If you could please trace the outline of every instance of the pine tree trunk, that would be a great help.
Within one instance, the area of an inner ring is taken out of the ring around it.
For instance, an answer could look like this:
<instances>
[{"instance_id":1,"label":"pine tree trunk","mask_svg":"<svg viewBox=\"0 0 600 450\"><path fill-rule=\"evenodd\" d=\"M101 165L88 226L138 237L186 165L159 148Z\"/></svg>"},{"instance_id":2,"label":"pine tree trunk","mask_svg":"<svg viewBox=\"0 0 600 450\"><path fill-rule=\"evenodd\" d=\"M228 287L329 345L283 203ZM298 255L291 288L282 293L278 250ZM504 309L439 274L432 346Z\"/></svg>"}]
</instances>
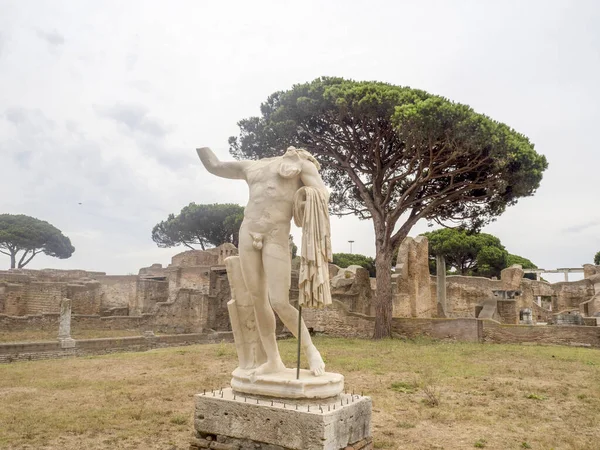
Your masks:
<instances>
[{"instance_id":1,"label":"pine tree trunk","mask_svg":"<svg viewBox=\"0 0 600 450\"><path fill-rule=\"evenodd\" d=\"M391 271L393 248L390 246L385 246L377 239L376 246L376 256L375 260L376 274L377 294L375 300L375 322L373 338L378 339L387 338L392 336L392 319L393 307L392 300Z\"/></svg>"},{"instance_id":2,"label":"pine tree trunk","mask_svg":"<svg viewBox=\"0 0 600 450\"><path fill-rule=\"evenodd\" d=\"M12 251L10 256L11 264L11 269L14 269L16 266L16 253L12 253Z\"/></svg>"}]
</instances>

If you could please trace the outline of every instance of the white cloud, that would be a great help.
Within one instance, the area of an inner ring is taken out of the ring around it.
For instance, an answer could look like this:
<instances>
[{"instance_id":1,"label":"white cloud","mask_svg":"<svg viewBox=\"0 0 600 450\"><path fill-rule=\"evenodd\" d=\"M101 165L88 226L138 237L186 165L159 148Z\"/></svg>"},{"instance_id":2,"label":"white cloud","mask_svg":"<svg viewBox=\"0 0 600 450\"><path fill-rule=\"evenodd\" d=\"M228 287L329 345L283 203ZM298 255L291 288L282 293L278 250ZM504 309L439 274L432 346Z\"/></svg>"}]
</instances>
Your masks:
<instances>
[{"instance_id":1,"label":"white cloud","mask_svg":"<svg viewBox=\"0 0 600 450\"><path fill-rule=\"evenodd\" d=\"M485 231L498 235L509 250L547 268L589 263L599 249L597 168L600 164L595 135L600 105L600 29L600 6L594 1L519 1L375 2L366 10L360 2L327 2L306 1L293 7L284 2L266 1L229 3L180 1L165 8L163 2L7 2L0 20L0 156L2 170L0 212L23 213L45 219L71 234L77 252L67 261L38 256L31 267L77 267L117 273L136 273L139 267L156 262L168 263L174 250L157 249L149 236L153 225L189 203L232 202L244 204L248 195L244 183L212 177L199 165L194 148L209 145L223 158L228 158L227 137L237 133L236 121L259 113L259 105L273 92L322 75L379 80L424 89L467 104L529 136L551 163L537 194L510 209ZM374 255L372 223L350 218L332 219L334 251L348 251L352 239L354 252ZM411 234L428 230L423 222Z\"/></svg>"},{"instance_id":2,"label":"white cloud","mask_svg":"<svg viewBox=\"0 0 600 450\"><path fill-rule=\"evenodd\" d=\"M106 118L111 119L121 126L133 133L140 133L153 138L164 139L169 132L169 127L156 118L150 116L147 107L137 104L118 104L108 107L104 107L96 106L95 109L99 116Z\"/></svg>"},{"instance_id":3,"label":"white cloud","mask_svg":"<svg viewBox=\"0 0 600 450\"><path fill-rule=\"evenodd\" d=\"M47 31L40 29L36 29L36 35L41 39L48 43L51 46L60 46L64 44L65 40L63 36L55 30Z\"/></svg>"}]
</instances>

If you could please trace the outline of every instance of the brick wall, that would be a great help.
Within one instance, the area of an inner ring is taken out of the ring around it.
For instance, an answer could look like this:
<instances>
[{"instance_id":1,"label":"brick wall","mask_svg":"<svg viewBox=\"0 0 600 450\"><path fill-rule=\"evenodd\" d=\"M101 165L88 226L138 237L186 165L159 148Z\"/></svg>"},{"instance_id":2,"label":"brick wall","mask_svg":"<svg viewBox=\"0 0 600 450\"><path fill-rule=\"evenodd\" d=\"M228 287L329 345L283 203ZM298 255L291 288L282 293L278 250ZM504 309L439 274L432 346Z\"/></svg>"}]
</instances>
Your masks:
<instances>
[{"instance_id":1,"label":"brick wall","mask_svg":"<svg viewBox=\"0 0 600 450\"><path fill-rule=\"evenodd\" d=\"M145 337L139 336L131 337L77 340L75 348L62 349L59 342L48 341L31 343L0 344L0 363L8 363L18 361L49 359L78 356L105 354L126 351L145 351L155 348L159 348L207 343L215 343L225 341L230 343L233 339L231 332L223 333L174 335Z\"/></svg>"},{"instance_id":2,"label":"brick wall","mask_svg":"<svg viewBox=\"0 0 600 450\"><path fill-rule=\"evenodd\" d=\"M139 333L143 331L152 331L152 327L153 315L129 316L98 316L72 315L71 328L73 333L82 330L118 330L131 331L135 333Z\"/></svg>"},{"instance_id":3,"label":"brick wall","mask_svg":"<svg viewBox=\"0 0 600 450\"><path fill-rule=\"evenodd\" d=\"M141 314L141 309L136 310L137 304L136 298L137 292L137 285L138 277L135 275L128 275L124 276L108 276L97 278L101 286L101 310L106 310L117 307L130 307L130 314ZM132 312L132 305L134 308Z\"/></svg>"},{"instance_id":4,"label":"brick wall","mask_svg":"<svg viewBox=\"0 0 600 450\"><path fill-rule=\"evenodd\" d=\"M0 313L11 315L19 316L27 314L27 289L28 285L19 284L5 283L3 296L4 298L4 306Z\"/></svg>"},{"instance_id":5,"label":"brick wall","mask_svg":"<svg viewBox=\"0 0 600 450\"><path fill-rule=\"evenodd\" d=\"M517 309L519 306L517 300L502 300L498 299L497 302L497 313L502 323L513 324L518 324L519 317L519 313Z\"/></svg>"},{"instance_id":6,"label":"brick wall","mask_svg":"<svg viewBox=\"0 0 600 450\"><path fill-rule=\"evenodd\" d=\"M184 267L180 268L179 284L178 287L182 288L199 290L208 293L210 282L210 274L211 270L210 266L196 266L192 267Z\"/></svg>"},{"instance_id":7,"label":"brick wall","mask_svg":"<svg viewBox=\"0 0 600 450\"><path fill-rule=\"evenodd\" d=\"M475 317L475 308L486 300L494 297L493 290L500 290L504 289L502 281L479 277L456 276L446 276L447 283L446 290L448 307L447 308L449 315L456 318L461 317Z\"/></svg>"},{"instance_id":8,"label":"brick wall","mask_svg":"<svg viewBox=\"0 0 600 450\"><path fill-rule=\"evenodd\" d=\"M197 333L205 331L208 327L207 323L208 311L208 296L197 291L185 289L180 289L174 301L161 303L157 303L157 307L156 314L152 316L152 329L160 332L173 333Z\"/></svg>"},{"instance_id":9,"label":"brick wall","mask_svg":"<svg viewBox=\"0 0 600 450\"><path fill-rule=\"evenodd\" d=\"M549 322L552 318L552 312L546 309L541 307L534 302L533 304L532 302L532 318L534 322L534 323L539 322Z\"/></svg>"},{"instance_id":10,"label":"brick wall","mask_svg":"<svg viewBox=\"0 0 600 450\"><path fill-rule=\"evenodd\" d=\"M138 273L139 276L150 277L167 277L167 269L162 267L162 264L156 263L148 267L141 268Z\"/></svg>"},{"instance_id":11,"label":"brick wall","mask_svg":"<svg viewBox=\"0 0 600 450\"><path fill-rule=\"evenodd\" d=\"M55 313L60 311L60 303L62 299L67 297L67 287L66 283L46 282L40 282L36 281L31 283L28 285L27 296L27 314Z\"/></svg>"},{"instance_id":12,"label":"brick wall","mask_svg":"<svg viewBox=\"0 0 600 450\"><path fill-rule=\"evenodd\" d=\"M180 253L172 257L171 264L173 266L208 266L217 265L219 262L219 253L220 249L216 248L212 248L205 251L199 250L191 250Z\"/></svg>"},{"instance_id":13,"label":"brick wall","mask_svg":"<svg viewBox=\"0 0 600 450\"><path fill-rule=\"evenodd\" d=\"M24 282L33 278L42 281L66 282L75 280L86 279L91 279L107 275L103 272L92 272L78 269L72 270L48 269L37 270L31 269L13 269L6 271L0 271L0 281L6 277L14 277L11 279L15 280L20 277L18 282Z\"/></svg>"},{"instance_id":14,"label":"brick wall","mask_svg":"<svg viewBox=\"0 0 600 450\"><path fill-rule=\"evenodd\" d=\"M579 305L580 312L584 315L591 317L600 317L600 288L599 293L590 300Z\"/></svg>"},{"instance_id":15,"label":"brick wall","mask_svg":"<svg viewBox=\"0 0 600 450\"><path fill-rule=\"evenodd\" d=\"M100 283L96 281L91 281L91 282L72 284L67 284L67 298L71 299L72 309L72 314L87 315L96 315L100 314L102 297L102 291Z\"/></svg>"},{"instance_id":16,"label":"brick wall","mask_svg":"<svg viewBox=\"0 0 600 450\"><path fill-rule=\"evenodd\" d=\"M455 339L461 341L478 341L492 343L531 343L565 345L582 345L594 347L600 347L600 327L590 326L534 326L501 324L492 320L464 319L411 319L393 318L393 331L402 336L409 337L424 335L440 339Z\"/></svg>"},{"instance_id":17,"label":"brick wall","mask_svg":"<svg viewBox=\"0 0 600 450\"><path fill-rule=\"evenodd\" d=\"M137 281L136 296L136 304L141 313L151 313L155 311L157 302L165 302L168 298L168 283L164 281L148 279L141 279Z\"/></svg>"},{"instance_id":18,"label":"brick wall","mask_svg":"<svg viewBox=\"0 0 600 450\"><path fill-rule=\"evenodd\" d=\"M559 326L555 325L543 326L514 325L502 324L492 320L481 320L469 318L448 319L428 318L393 318L392 327L394 332L398 337L413 338L419 336L426 336L438 339L447 339L472 342L509 343L533 343L563 345L582 345L594 347L600 347L600 326ZM373 332L374 318L355 313L347 312L342 304L335 301L333 305L323 310L315 310L307 309L303 311L303 316L308 327L313 327L318 331L331 336L342 337L353 337L370 338Z\"/></svg>"},{"instance_id":19,"label":"brick wall","mask_svg":"<svg viewBox=\"0 0 600 450\"><path fill-rule=\"evenodd\" d=\"M150 330L165 333L196 333L203 332L210 328L220 331L229 331L228 315L222 311L222 304L229 300L228 291L221 290L218 295L210 297L195 290L181 289L173 302L156 302L154 313L147 313L135 316L121 316L111 315L107 316L95 314L91 315L73 314L71 324L74 333L80 330L129 330L133 332L139 332ZM58 313L54 314L18 315L12 316L0 314L0 328L9 331L21 331L34 330L42 328L46 330L55 329L58 333ZM213 322L209 327L208 322L211 309L213 316L219 314L220 319L213 318ZM220 328L215 327L214 323L222 323Z\"/></svg>"},{"instance_id":20,"label":"brick wall","mask_svg":"<svg viewBox=\"0 0 600 450\"><path fill-rule=\"evenodd\" d=\"M206 322L204 325L205 329L211 329L219 331L227 331L231 330L229 315L227 304L231 299L231 295L229 283L227 277L226 271L224 267L220 267L211 269L210 280L210 285L209 294L207 298Z\"/></svg>"},{"instance_id":21,"label":"brick wall","mask_svg":"<svg viewBox=\"0 0 600 450\"><path fill-rule=\"evenodd\" d=\"M59 319L60 315L58 312L53 314L44 314L29 316L12 316L0 314L0 328L4 331L19 331L35 330L50 331L55 330L58 336Z\"/></svg>"},{"instance_id":22,"label":"brick wall","mask_svg":"<svg viewBox=\"0 0 600 450\"><path fill-rule=\"evenodd\" d=\"M425 336L437 339L456 339L454 340L475 342L479 340L479 328L481 321L469 318L453 319L423 319L393 318L393 332L400 336L407 338L414 338L418 336Z\"/></svg>"},{"instance_id":23,"label":"brick wall","mask_svg":"<svg viewBox=\"0 0 600 450\"><path fill-rule=\"evenodd\" d=\"M307 327L319 332L332 336L354 338L359 337L368 338L372 336L373 332L374 321L373 317L357 313L349 312L348 306L338 300L334 300L333 304L323 309L311 309L307 308L303 309L303 318Z\"/></svg>"},{"instance_id":24,"label":"brick wall","mask_svg":"<svg viewBox=\"0 0 600 450\"><path fill-rule=\"evenodd\" d=\"M24 273L10 270L12 271L0 271L0 282L17 283L29 283L32 277Z\"/></svg>"},{"instance_id":25,"label":"brick wall","mask_svg":"<svg viewBox=\"0 0 600 450\"><path fill-rule=\"evenodd\" d=\"M482 336L482 342L509 343L532 343L566 345L575 345L584 344L594 347L600 347L600 327L576 326L534 326L506 325L491 321L483 321Z\"/></svg>"},{"instance_id":26,"label":"brick wall","mask_svg":"<svg viewBox=\"0 0 600 450\"><path fill-rule=\"evenodd\" d=\"M587 279L574 282L561 282L553 285L556 297L553 299L554 303L553 308L555 312L573 308L578 308L580 303L590 300L594 295L594 290L593 283Z\"/></svg>"}]
</instances>

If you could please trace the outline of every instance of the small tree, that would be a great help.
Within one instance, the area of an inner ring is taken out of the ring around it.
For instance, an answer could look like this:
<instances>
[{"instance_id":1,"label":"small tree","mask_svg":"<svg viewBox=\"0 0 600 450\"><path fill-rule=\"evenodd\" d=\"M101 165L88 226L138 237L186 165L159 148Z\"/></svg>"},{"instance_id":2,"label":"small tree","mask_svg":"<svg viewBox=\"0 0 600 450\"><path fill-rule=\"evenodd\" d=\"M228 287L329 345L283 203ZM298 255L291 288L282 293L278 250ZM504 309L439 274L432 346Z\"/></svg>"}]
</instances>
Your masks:
<instances>
[{"instance_id":1,"label":"small tree","mask_svg":"<svg viewBox=\"0 0 600 450\"><path fill-rule=\"evenodd\" d=\"M441 229L430 232L423 233L429 241L430 272L435 275L436 267L436 255L444 255L448 268L452 268L462 275L470 275L490 277L499 277L502 270L514 264L519 264L525 269L534 269L538 267L529 260L520 256L511 254L506 251L499 238L489 234L473 232L463 229ZM535 274L526 274L526 278L535 279Z\"/></svg>"},{"instance_id":2,"label":"small tree","mask_svg":"<svg viewBox=\"0 0 600 450\"><path fill-rule=\"evenodd\" d=\"M507 126L474 112L471 108L422 91L378 82L358 82L336 78L323 77L273 94L261 106L261 115L239 121L240 136L230 138L230 151L236 158L251 159L278 156L290 145L306 148L321 162L323 179L333 190L330 200L332 212L339 215L354 214L374 222L377 277L374 338L391 337L392 312L391 269L393 252L419 220L456 221L475 229L503 213L506 207L515 204L519 198L532 195L538 187L547 164L545 157L537 154L528 139Z\"/></svg>"},{"instance_id":3,"label":"small tree","mask_svg":"<svg viewBox=\"0 0 600 450\"><path fill-rule=\"evenodd\" d=\"M528 259L517 255L509 254L508 256L507 263L507 267L517 264L522 266L522 268L527 269L536 269L539 267L538 266Z\"/></svg>"},{"instance_id":4,"label":"small tree","mask_svg":"<svg viewBox=\"0 0 600 450\"><path fill-rule=\"evenodd\" d=\"M462 275L498 276L501 270L507 267L508 253L497 237L484 233L476 233L463 229L445 228L422 234L428 238L430 260L435 261L436 255L444 255L448 268L453 268Z\"/></svg>"},{"instance_id":5,"label":"small tree","mask_svg":"<svg viewBox=\"0 0 600 450\"><path fill-rule=\"evenodd\" d=\"M188 206L184 207L178 215L170 214L166 220L155 225L152 231L152 239L160 247L171 247L182 245L192 249L194 244L199 245L203 251L208 247L215 246L228 242L238 247L239 231L243 218L244 207L234 204L214 204L198 205L191 202Z\"/></svg>"},{"instance_id":6,"label":"small tree","mask_svg":"<svg viewBox=\"0 0 600 450\"><path fill-rule=\"evenodd\" d=\"M596 253L594 259L594 264L596 265L600 265L600 251Z\"/></svg>"},{"instance_id":7,"label":"small tree","mask_svg":"<svg viewBox=\"0 0 600 450\"><path fill-rule=\"evenodd\" d=\"M352 265L358 265L368 270L370 277L376 277L375 263L374 259L370 257L364 255L352 253L353 254L345 253L333 253L333 263L341 268L346 268Z\"/></svg>"},{"instance_id":8,"label":"small tree","mask_svg":"<svg viewBox=\"0 0 600 450\"><path fill-rule=\"evenodd\" d=\"M61 231L49 223L26 215L0 214L0 253L10 256L10 268L24 268L38 253L43 253L49 256L65 259L71 257L75 250L69 238L63 235ZM22 252L19 258L18 253Z\"/></svg>"}]
</instances>

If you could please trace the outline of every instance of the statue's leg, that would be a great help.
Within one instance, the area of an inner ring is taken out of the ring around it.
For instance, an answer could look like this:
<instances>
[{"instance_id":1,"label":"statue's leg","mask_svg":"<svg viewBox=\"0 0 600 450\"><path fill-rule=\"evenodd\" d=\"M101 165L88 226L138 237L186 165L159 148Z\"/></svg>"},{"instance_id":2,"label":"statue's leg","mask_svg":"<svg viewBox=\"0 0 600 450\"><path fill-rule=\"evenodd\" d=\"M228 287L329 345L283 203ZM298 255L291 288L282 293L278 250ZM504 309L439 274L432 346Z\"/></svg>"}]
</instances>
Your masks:
<instances>
[{"instance_id":1,"label":"statue's leg","mask_svg":"<svg viewBox=\"0 0 600 450\"><path fill-rule=\"evenodd\" d=\"M277 240L271 239L264 243L262 253L262 258L267 280L268 292L271 305L286 327L297 337L298 316L299 312L289 302L291 263L287 235ZM314 345L303 319L301 325L301 341L312 372L317 376L322 375L325 371L325 366L320 354Z\"/></svg>"},{"instance_id":2,"label":"statue's leg","mask_svg":"<svg viewBox=\"0 0 600 450\"><path fill-rule=\"evenodd\" d=\"M276 339L276 326L274 314L268 300L266 280L265 272L263 267L261 251L256 249L253 245L253 240L249 233L240 229L239 246L239 252L242 274L245 284L253 303L254 307L257 329L268 360L254 371L256 375L277 372L285 369L278 350Z\"/></svg>"}]
</instances>

